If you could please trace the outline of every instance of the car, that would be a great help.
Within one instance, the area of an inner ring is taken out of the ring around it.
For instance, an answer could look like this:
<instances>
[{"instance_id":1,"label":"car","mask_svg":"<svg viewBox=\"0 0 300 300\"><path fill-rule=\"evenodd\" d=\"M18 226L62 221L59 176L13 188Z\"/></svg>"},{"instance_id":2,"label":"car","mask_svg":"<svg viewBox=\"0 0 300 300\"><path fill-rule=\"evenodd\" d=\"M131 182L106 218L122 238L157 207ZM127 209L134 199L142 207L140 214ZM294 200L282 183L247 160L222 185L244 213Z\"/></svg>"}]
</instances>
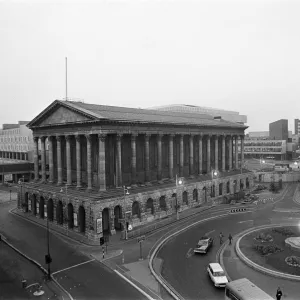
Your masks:
<instances>
[{"instance_id":1,"label":"car","mask_svg":"<svg viewBox=\"0 0 300 300\"><path fill-rule=\"evenodd\" d=\"M210 263L207 268L207 270L208 274L215 286L216 287L225 287L228 282L228 280L224 271L219 263Z\"/></svg>"},{"instance_id":2,"label":"car","mask_svg":"<svg viewBox=\"0 0 300 300\"><path fill-rule=\"evenodd\" d=\"M213 244L213 238L211 237L201 237L201 238L198 242L198 243L194 249L194 253L197 253L206 254L209 249L210 249Z\"/></svg>"}]
</instances>

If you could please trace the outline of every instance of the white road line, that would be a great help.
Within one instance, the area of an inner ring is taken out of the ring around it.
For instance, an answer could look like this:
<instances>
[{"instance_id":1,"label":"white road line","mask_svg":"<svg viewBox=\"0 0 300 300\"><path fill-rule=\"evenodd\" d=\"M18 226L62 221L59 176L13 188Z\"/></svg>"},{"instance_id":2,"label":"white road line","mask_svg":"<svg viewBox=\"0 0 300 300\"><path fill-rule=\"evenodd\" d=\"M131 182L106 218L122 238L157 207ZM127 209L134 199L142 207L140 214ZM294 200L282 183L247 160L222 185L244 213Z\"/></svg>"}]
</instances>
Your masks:
<instances>
[{"instance_id":1,"label":"white road line","mask_svg":"<svg viewBox=\"0 0 300 300\"><path fill-rule=\"evenodd\" d=\"M140 288L136 285L130 280L125 276L118 271L116 270L114 270L114 272L124 279L126 281L141 293L148 299L151 300L156 300L153 298Z\"/></svg>"},{"instance_id":2,"label":"white road line","mask_svg":"<svg viewBox=\"0 0 300 300\"><path fill-rule=\"evenodd\" d=\"M214 232L216 230L212 230L212 231L206 233L205 235L208 235Z\"/></svg>"},{"instance_id":3,"label":"white road line","mask_svg":"<svg viewBox=\"0 0 300 300\"><path fill-rule=\"evenodd\" d=\"M68 270L72 268L74 268L81 265L89 263L93 261L95 261L95 259L91 259L91 260L78 264L64 269L60 270L56 272L53 272L52 275L54 275L64 271Z\"/></svg>"},{"instance_id":4,"label":"white road line","mask_svg":"<svg viewBox=\"0 0 300 300\"><path fill-rule=\"evenodd\" d=\"M190 248L187 253L186 256L186 258L188 258L192 256L193 254L193 248Z\"/></svg>"},{"instance_id":5,"label":"white road line","mask_svg":"<svg viewBox=\"0 0 300 300\"><path fill-rule=\"evenodd\" d=\"M244 221L237 222L240 223L253 222L253 220L246 220Z\"/></svg>"}]
</instances>

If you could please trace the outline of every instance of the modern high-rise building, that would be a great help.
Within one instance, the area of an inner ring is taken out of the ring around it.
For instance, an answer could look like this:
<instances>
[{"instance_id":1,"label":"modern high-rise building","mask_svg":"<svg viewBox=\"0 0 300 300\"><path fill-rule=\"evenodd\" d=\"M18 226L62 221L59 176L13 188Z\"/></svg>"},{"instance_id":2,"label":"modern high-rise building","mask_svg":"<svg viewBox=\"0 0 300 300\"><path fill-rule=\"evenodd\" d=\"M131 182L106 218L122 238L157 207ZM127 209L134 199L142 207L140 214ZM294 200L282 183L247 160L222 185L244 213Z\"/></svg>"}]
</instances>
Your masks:
<instances>
[{"instance_id":1,"label":"modern high-rise building","mask_svg":"<svg viewBox=\"0 0 300 300\"><path fill-rule=\"evenodd\" d=\"M299 119L295 119L294 121L295 129L295 133L297 136L300 132L300 120Z\"/></svg>"},{"instance_id":2,"label":"modern high-rise building","mask_svg":"<svg viewBox=\"0 0 300 300\"><path fill-rule=\"evenodd\" d=\"M280 119L280 120L273 122L269 124L269 133L270 139L275 140L284 140L288 141L289 136L288 129L288 120L286 119Z\"/></svg>"}]
</instances>

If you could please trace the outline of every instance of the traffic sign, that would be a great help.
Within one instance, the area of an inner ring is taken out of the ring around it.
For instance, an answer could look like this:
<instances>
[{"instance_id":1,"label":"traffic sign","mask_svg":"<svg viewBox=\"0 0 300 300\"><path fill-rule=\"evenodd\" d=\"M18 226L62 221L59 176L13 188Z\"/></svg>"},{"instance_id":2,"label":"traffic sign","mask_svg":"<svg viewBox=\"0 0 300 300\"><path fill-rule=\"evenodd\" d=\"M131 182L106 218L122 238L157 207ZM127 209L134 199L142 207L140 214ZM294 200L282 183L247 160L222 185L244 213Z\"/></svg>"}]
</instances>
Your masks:
<instances>
[{"instance_id":1,"label":"traffic sign","mask_svg":"<svg viewBox=\"0 0 300 300\"><path fill-rule=\"evenodd\" d=\"M145 240L145 235L143 235L137 238L137 242L141 242Z\"/></svg>"}]
</instances>

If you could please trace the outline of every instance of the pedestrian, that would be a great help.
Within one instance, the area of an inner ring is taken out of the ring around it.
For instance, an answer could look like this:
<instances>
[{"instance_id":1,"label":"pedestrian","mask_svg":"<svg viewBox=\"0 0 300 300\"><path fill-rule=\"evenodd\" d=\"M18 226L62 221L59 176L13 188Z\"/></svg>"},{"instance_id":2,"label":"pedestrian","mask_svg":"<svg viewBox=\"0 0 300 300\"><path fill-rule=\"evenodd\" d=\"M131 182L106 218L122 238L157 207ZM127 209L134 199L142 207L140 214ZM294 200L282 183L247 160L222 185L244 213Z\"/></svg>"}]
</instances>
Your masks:
<instances>
[{"instance_id":1,"label":"pedestrian","mask_svg":"<svg viewBox=\"0 0 300 300\"><path fill-rule=\"evenodd\" d=\"M230 233L228 238L229 240L229 245L233 244L232 243L232 239L233 239L231 234Z\"/></svg>"},{"instance_id":2,"label":"pedestrian","mask_svg":"<svg viewBox=\"0 0 300 300\"><path fill-rule=\"evenodd\" d=\"M276 299L279 300L281 299L282 295L282 291L281 291L280 287L278 287L276 295Z\"/></svg>"},{"instance_id":3,"label":"pedestrian","mask_svg":"<svg viewBox=\"0 0 300 300\"><path fill-rule=\"evenodd\" d=\"M220 246L223 242L223 235L221 231L219 236L220 240Z\"/></svg>"}]
</instances>

